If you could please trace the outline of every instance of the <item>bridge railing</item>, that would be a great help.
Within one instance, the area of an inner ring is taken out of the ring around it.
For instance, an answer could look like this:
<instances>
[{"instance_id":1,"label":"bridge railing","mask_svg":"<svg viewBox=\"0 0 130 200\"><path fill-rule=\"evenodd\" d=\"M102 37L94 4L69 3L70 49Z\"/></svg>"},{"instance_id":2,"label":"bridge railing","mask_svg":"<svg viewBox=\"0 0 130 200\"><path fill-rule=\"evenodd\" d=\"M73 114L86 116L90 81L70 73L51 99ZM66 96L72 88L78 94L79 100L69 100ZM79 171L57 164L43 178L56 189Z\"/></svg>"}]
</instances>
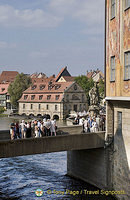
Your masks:
<instances>
[{"instance_id":1,"label":"bridge railing","mask_svg":"<svg viewBox=\"0 0 130 200\"><path fill-rule=\"evenodd\" d=\"M18 156L29 155L47 153L63 151L82 150L98 148L104 148L105 142L105 132L101 132L97 133L83 133L71 134L56 136L36 138L28 138L24 139L12 140L0 141L0 158L14 157Z\"/></svg>"}]
</instances>

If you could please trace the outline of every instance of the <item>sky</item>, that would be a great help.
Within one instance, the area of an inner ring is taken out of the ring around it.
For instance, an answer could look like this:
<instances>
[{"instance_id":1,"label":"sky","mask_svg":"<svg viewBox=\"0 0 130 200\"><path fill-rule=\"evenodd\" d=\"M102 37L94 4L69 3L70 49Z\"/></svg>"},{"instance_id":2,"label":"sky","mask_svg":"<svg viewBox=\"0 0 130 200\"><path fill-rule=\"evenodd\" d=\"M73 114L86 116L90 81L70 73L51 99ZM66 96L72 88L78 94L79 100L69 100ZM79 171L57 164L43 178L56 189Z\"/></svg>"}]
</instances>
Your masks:
<instances>
[{"instance_id":1,"label":"sky","mask_svg":"<svg viewBox=\"0 0 130 200\"><path fill-rule=\"evenodd\" d=\"M95 69L99 68L103 72L104 60L104 8L105 0L28 0L0 0L0 73L5 70L12 71L12 70L25 73L31 74L35 72L44 72L47 76L58 73L60 69L66 66L71 75L77 75L86 74L87 70Z\"/></svg>"}]
</instances>

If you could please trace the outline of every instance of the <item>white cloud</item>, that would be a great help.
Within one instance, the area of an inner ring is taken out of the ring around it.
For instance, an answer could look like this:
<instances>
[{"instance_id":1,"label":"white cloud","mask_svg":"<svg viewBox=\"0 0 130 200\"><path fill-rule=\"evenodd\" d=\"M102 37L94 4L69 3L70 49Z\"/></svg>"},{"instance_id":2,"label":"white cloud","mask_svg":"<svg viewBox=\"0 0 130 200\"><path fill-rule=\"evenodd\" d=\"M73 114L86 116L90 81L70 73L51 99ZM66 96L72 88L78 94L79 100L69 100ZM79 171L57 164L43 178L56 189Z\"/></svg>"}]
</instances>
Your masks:
<instances>
[{"instance_id":1,"label":"white cloud","mask_svg":"<svg viewBox=\"0 0 130 200\"><path fill-rule=\"evenodd\" d=\"M89 27L94 26L100 25L103 23L104 17L104 4L103 0L97 0L99 1L91 0L51 0L47 2L49 3L46 7L46 11L43 10L43 6L39 7L39 9L26 9L20 10L8 5L1 5L0 8L0 26L11 27L16 27L14 26L20 27L37 28L41 27L46 28L51 28L59 26L63 20L67 17L68 17L74 20L80 21L86 25L86 27L89 26Z\"/></svg>"},{"instance_id":2,"label":"white cloud","mask_svg":"<svg viewBox=\"0 0 130 200\"><path fill-rule=\"evenodd\" d=\"M85 31L87 30L92 33L95 26L95 29L98 29L97 32L101 32L100 28L103 27L104 23L104 9L105 9L103 0L97 0L99 1L91 0L68 0L70 1L64 0L51 0L49 5L51 10L58 15L62 17L64 17L68 16L75 20L81 21L82 23L86 25L86 27Z\"/></svg>"},{"instance_id":3,"label":"white cloud","mask_svg":"<svg viewBox=\"0 0 130 200\"><path fill-rule=\"evenodd\" d=\"M104 11L104 5L103 0L97 0L99 1L91 0L68 0L70 1L64 0L51 0L49 5L50 9L60 14L61 15L68 15L74 17L83 21L91 20L91 22L96 22L102 18Z\"/></svg>"},{"instance_id":4,"label":"white cloud","mask_svg":"<svg viewBox=\"0 0 130 200\"><path fill-rule=\"evenodd\" d=\"M0 49L7 49L8 48L9 49L16 48L16 44L14 43L8 43L4 41L0 41Z\"/></svg>"},{"instance_id":5,"label":"white cloud","mask_svg":"<svg viewBox=\"0 0 130 200\"><path fill-rule=\"evenodd\" d=\"M21 10L16 9L11 6L7 5L2 5L4 6L0 6L0 25L7 27L13 26L13 27L17 26L22 27L31 27L29 28L36 27L42 27L46 28L55 27L59 25L62 20L62 18L55 16L48 12L45 12L41 9L37 9L33 10L29 9Z\"/></svg>"}]
</instances>

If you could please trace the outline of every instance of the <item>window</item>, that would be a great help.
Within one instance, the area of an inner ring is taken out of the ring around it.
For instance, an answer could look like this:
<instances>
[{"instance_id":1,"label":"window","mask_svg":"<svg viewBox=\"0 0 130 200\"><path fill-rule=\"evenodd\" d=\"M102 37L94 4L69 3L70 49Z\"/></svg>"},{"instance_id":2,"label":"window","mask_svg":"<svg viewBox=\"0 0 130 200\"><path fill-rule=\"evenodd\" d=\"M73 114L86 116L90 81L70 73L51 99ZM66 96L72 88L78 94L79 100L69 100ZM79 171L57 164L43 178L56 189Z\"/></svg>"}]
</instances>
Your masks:
<instances>
[{"instance_id":1,"label":"window","mask_svg":"<svg viewBox=\"0 0 130 200\"><path fill-rule=\"evenodd\" d=\"M55 110L57 110L57 105L55 105Z\"/></svg>"},{"instance_id":2,"label":"window","mask_svg":"<svg viewBox=\"0 0 130 200\"><path fill-rule=\"evenodd\" d=\"M41 104L38 105L39 111L41 108Z\"/></svg>"},{"instance_id":3,"label":"window","mask_svg":"<svg viewBox=\"0 0 130 200\"><path fill-rule=\"evenodd\" d=\"M69 100L69 94L67 94L66 99L68 102Z\"/></svg>"},{"instance_id":4,"label":"window","mask_svg":"<svg viewBox=\"0 0 130 200\"><path fill-rule=\"evenodd\" d=\"M23 104L23 109L25 109L25 104Z\"/></svg>"},{"instance_id":5,"label":"window","mask_svg":"<svg viewBox=\"0 0 130 200\"><path fill-rule=\"evenodd\" d=\"M77 112L77 105L73 105L75 106L73 107L75 112Z\"/></svg>"},{"instance_id":6,"label":"window","mask_svg":"<svg viewBox=\"0 0 130 200\"><path fill-rule=\"evenodd\" d=\"M4 88L0 89L2 90L2 92L6 89Z\"/></svg>"},{"instance_id":7,"label":"window","mask_svg":"<svg viewBox=\"0 0 130 200\"><path fill-rule=\"evenodd\" d=\"M32 95L31 98L31 100L34 100L35 99L35 95Z\"/></svg>"},{"instance_id":8,"label":"window","mask_svg":"<svg viewBox=\"0 0 130 200\"><path fill-rule=\"evenodd\" d=\"M74 85L74 90L77 90L77 85Z\"/></svg>"},{"instance_id":9,"label":"window","mask_svg":"<svg viewBox=\"0 0 130 200\"><path fill-rule=\"evenodd\" d=\"M82 111L82 104L80 104L80 111Z\"/></svg>"},{"instance_id":10,"label":"window","mask_svg":"<svg viewBox=\"0 0 130 200\"><path fill-rule=\"evenodd\" d=\"M42 100L43 96L44 95L39 95L39 100Z\"/></svg>"},{"instance_id":11,"label":"window","mask_svg":"<svg viewBox=\"0 0 130 200\"><path fill-rule=\"evenodd\" d=\"M111 18L112 20L115 16L115 0L111 0Z\"/></svg>"},{"instance_id":12,"label":"window","mask_svg":"<svg viewBox=\"0 0 130 200\"><path fill-rule=\"evenodd\" d=\"M6 97L7 100L10 100L10 96L8 94Z\"/></svg>"},{"instance_id":13,"label":"window","mask_svg":"<svg viewBox=\"0 0 130 200\"><path fill-rule=\"evenodd\" d=\"M60 96L61 95L56 95L55 98L55 100L58 100Z\"/></svg>"},{"instance_id":14,"label":"window","mask_svg":"<svg viewBox=\"0 0 130 200\"><path fill-rule=\"evenodd\" d=\"M49 105L46 105L46 109L48 110L49 109Z\"/></svg>"},{"instance_id":15,"label":"window","mask_svg":"<svg viewBox=\"0 0 130 200\"><path fill-rule=\"evenodd\" d=\"M48 90L50 90L55 86L51 84L49 85L48 86Z\"/></svg>"},{"instance_id":16,"label":"window","mask_svg":"<svg viewBox=\"0 0 130 200\"><path fill-rule=\"evenodd\" d=\"M30 109L33 109L33 104L31 104L30 107Z\"/></svg>"},{"instance_id":17,"label":"window","mask_svg":"<svg viewBox=\"0 0 130 200\"><path fill-rule=\"evenodd\" d=\"M26 100L28 96L29 95L24 95L24 100Z\"/></svg>"},{"instance_id":18,"label":"window","mask_svg":"<svg viewBox=\"0 0 130 200\"><path fill-rule=\"evenodd\" d=\"M112 56L111 59L111 68L110 71L111 69L111 74L110 81L115 81L115 56Z\"/></svg>"},{"instance_id":19,"label":"window","mask_svg":"<svg viewBox=\"0 0 130 200\"><path fill-rule=\"evenodd\" d=\"M33 85L31 89L33 90L36 89L37 86L35 85Z\"/></svg>"},{"instance_id":20,"label":"window","mask_svg":"<svg viewBox=\"0 0 130 200\"><path fill-rule=\"evenodd\" d=\"M51 99L51 95L47 95L47 100L50 100Z\"/></svg>"},{"instance_id":21,"label":"window","mask_svg":"<svg viewBox=\"0 0 130 200\"><path fill-rule=\"evenodd\" d=\"M59 85L55 85L55 90L59 89L61 87L60 83Z\"/></svg>"},{"instance_id":22,"label":"window","mask_svg":"<svg viewBox=\"0 0 130 200\"><path fill-rule=\"evenodd\" d=\"M122 132L122 112L117 112L117 130L118 134L121 134Z\"/></svg>"},{"instance_id":23,"label":"window","mask_svg":"<svg viewBox=\"0 0 130 200\"><path fill-rule=\"evenodd\" d=\"M125 9L126 9L130 8L130 0L125 0Z\"/></svg>"},{"instance_id":24,"label":"window","mask_svg":"<svg viewBox=\"0 0 130 200\"><path fill-rule=\"evenodd\" d=\"M40 90L43 90L45 87L45 85L40 85Z\"/></svg>"},{"instance_id":25,"label":"window","mask_svg":"<svg viewBox=\"0 0 130 200\"><path fill-rule=\"evenodd\" d=\"M130 80L130 50L129 52L125 52L124 59L125 70L124 75L124 79L126 80Z\"/></svg>"}]
</instances>

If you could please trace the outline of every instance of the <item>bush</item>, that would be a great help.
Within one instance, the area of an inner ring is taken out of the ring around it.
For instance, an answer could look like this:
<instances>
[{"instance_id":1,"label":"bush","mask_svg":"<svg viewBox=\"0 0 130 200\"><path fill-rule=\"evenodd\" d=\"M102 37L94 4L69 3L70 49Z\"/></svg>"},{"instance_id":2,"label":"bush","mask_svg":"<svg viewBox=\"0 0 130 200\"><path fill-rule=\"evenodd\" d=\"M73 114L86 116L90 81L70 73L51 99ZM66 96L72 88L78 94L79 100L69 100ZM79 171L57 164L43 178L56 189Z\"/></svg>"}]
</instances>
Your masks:
<instances>
[{"instance_id":1,"label":"bush","mask_svg":"<svg viewBox=\"0 0 130 200\"><path fill-rule=\"evenodd\" d=\"M5 111L4 107L0 107L0 114L4 112Z\"/></svg>"}]
</instances>

